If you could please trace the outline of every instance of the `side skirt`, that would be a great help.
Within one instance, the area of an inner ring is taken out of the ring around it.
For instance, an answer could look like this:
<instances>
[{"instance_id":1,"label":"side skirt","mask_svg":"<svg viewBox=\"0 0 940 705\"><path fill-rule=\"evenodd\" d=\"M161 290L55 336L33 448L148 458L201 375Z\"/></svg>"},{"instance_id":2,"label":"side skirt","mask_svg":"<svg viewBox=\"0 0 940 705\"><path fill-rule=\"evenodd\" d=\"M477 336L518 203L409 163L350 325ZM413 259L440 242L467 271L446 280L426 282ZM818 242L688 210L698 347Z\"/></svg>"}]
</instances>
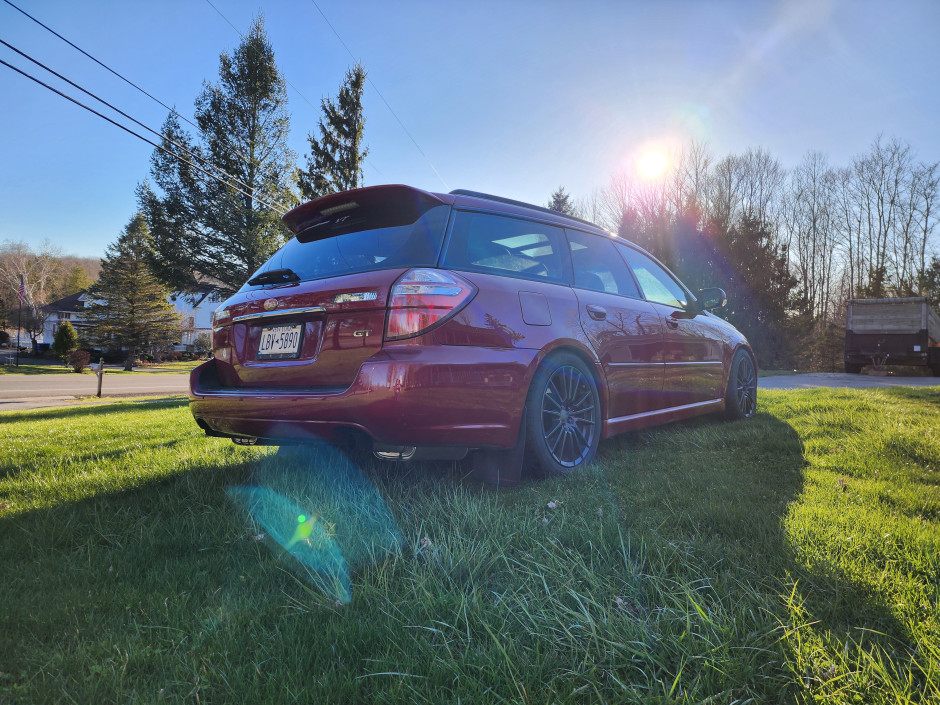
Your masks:
<instances>
[{"instance_id":1,"label":"side skirt","mask_svg":"<svg viewBox=\"0 0 940 705\"><path fill-rule=\"evenodd\" d=\"M623 432L636 430L696 416L724 410L725 402L723 398L712 400L620 417L605 420L602 438L605 439Z\"/></svg>"}]
</instances>

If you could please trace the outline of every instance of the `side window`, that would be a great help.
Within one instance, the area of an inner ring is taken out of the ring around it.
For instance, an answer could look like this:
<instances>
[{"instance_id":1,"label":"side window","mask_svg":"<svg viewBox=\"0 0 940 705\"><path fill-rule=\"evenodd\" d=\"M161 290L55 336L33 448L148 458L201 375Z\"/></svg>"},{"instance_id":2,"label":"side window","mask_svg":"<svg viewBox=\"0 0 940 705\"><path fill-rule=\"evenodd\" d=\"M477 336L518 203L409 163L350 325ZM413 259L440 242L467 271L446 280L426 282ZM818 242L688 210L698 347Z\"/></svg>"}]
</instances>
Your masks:
<instances>
[{"instance_id":1,"label":"side window","mask_svg":"<svg viewBox=\"0 0 940 705\"><path fill-rule=\"evenodd\" d=\"M679 308L686 308L688 301L688 295L673 277L668 274L661 266L649 257L630 247L618 245L618 248L623 255L634 274L647 300L653 302Z\"/></svg>"},{"instance_id":2,"label":"side window","mask_svg":"<svg viewBox=\"0 0 940 705\"><path fill-rule=\"evenodd\" d=\"M563 258L565 241L562 229L535 222L490 214L467 211L457 211L443 265L455 269L467 269L548 281L565 281L567 269Z\"/></svg>"},{"instance_id":3,"label":"side window","mask_svg":"<svg viewBox=\"0 0 940 705\"><path fill-rule=\"evenodd\" d=\"M574 285L579 288L638 298L641 296L634 281L622 259L616 253L614 243L601 237L570 230L566 230L568 238L574 274Z\"/></svg>"}]
</instances>

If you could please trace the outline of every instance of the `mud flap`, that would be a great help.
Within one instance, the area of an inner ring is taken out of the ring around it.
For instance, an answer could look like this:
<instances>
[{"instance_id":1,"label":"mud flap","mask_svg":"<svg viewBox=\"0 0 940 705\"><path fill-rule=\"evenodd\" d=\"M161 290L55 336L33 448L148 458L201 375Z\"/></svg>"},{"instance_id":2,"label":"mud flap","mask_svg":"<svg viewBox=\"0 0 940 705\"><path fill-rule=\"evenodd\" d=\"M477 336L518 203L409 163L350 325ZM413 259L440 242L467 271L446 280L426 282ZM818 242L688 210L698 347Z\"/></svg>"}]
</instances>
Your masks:
<instances>
[{"instance_id":1,"label":"mud flap","mask_svg":"<svg viewBox=\"0 0 940 705\"><path fill-rule=\"evenodd\" d=\"M516 444L512 449L502 450L477 450L472 455L472 476L475 481L488 485L503 487L515 487L521 482L526 441L526 413L524 408Z\"/></svg>"}]
</instances>

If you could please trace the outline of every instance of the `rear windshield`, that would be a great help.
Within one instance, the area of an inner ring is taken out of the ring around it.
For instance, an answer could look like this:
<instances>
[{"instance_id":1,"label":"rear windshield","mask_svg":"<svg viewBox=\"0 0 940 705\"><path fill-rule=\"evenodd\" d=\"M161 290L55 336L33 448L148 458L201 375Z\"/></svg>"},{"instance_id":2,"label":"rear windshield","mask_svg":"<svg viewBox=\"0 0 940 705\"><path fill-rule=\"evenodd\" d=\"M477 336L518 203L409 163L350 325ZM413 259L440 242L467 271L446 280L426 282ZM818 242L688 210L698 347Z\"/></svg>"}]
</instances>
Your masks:
<instances>
[{"instance_id":1,"label":"rear windshield","mask_svg":"<svg viewBox=\"0 0 940 705\"><path fill-rule=\"evenodd\" d=\"M290 240L249 278L253 279L266 271L289 269L302 281L326 278L352 273L393 268L436 265L442 247L444 230L450 206L442 205L432 208L411 224L392 227L365 228L310 242L300 242L296 237ZM263 284L252 286L246 283L241 291L264 288Z\"/></svg>"}]
</instances>

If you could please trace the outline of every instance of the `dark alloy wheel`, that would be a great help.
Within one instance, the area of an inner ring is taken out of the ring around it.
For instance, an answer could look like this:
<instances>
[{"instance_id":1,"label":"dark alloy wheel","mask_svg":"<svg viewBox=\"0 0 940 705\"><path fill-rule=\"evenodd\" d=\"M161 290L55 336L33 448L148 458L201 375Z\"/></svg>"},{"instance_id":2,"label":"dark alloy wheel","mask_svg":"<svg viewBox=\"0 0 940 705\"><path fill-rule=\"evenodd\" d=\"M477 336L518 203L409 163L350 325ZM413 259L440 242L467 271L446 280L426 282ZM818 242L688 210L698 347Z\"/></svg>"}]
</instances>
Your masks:
<instances>
[{"instance_id":1,"label":"dark alloy wheel","mask_svg":"<svg viewBox=\"0 0 940 705\"><path fill-rule=\"evenodd\" d=\"M574 355L566 353L548 358L535 374L527 404L529 445L542 472L549 475L565 474L590 462L596 453L601 431L601 419L599 397L595 382L586 364Z\"/></svg>"},{"instance_id":2,"label":"dark alloy wheel","mask_svg":"<svg viewBox=\"0 0 940 705\"><path fill-rule=\"evenodd\" d=\"M750 355L744 350L737 350L731 368L726 396L726 415L732 419L743 419L750 418L756 413L757 389L757 377L755 365Z\"/></svg>"}]
</instances>

